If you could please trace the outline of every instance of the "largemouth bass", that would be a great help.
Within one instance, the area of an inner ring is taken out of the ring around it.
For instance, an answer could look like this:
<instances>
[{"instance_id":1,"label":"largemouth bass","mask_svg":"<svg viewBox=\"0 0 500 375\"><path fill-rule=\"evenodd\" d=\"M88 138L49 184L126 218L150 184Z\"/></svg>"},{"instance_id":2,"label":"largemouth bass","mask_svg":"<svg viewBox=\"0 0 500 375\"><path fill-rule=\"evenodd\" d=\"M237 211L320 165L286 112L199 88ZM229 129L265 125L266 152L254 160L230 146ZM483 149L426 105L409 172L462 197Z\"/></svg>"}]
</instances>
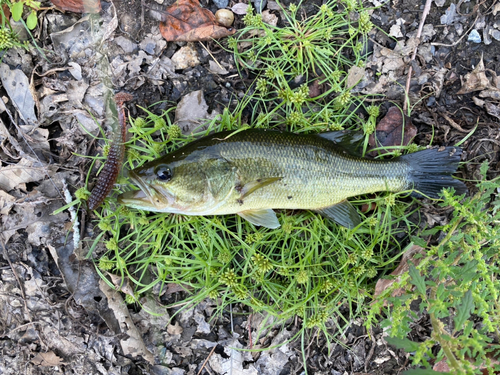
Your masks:
<instances>
[{"instance_id":1,"label":"largemouth bass","mask_svg":"<svg viewBox=\"0 0 500 375\"><path fill-rule=\"evenodd\" d=\"M280 226L273 209L305 209L317 212L348 228L353 228L360 223L360 216L346 198L359 195L383 191L397 192L411 190L430 197L437 197L442 188L453 187L458 194L467 190L463 183L450 177L456 170L460 159L461 149L454 147L428 149L389 160L373 160L354 156L338 144L342 137L338 131L313 135L299 135L291 133L267 130L250 129L238 132L229 131L212 134L186 145L178 150L130 171L130 179L141 189L120 195L119 200L122 204L139 209L188 215L214 215L237 214L256 225L274 229Z\"/></svg>"}]
</instances>

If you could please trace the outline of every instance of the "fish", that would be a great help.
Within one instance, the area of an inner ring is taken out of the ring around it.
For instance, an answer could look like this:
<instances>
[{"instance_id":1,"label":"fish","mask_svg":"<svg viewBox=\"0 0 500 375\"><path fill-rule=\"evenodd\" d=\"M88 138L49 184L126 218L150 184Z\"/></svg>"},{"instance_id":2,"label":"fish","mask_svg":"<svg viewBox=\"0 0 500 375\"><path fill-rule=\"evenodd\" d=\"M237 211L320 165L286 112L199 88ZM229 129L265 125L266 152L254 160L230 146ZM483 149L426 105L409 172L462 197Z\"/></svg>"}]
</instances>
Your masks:
<instances>
[{"instance_id":1,"label":"fish","mask_svg":"<svg viewBox=\"0 0 500 375\"><path fill-rule=\"evenodd\" d=\"M140 189L126 192L117 197L119 203L137 209L187 215L222 215L237 214L254 225L275 229L281 225L273 209L300 209L314 211L347 228L356 228L361 222L361 218L347 198L364 194L386 191L395 192L412 191L414 195L438 198L442 188L454 187L456 194L463 194L468 190L462 182L452 177L460 161L462 150L453 146L427 149L387 160L362 158L351 145L353 136L343 132L330 132L315 134L296 134L289 132L259 129L247 129L238 131L226 131L212 134L194 141L171 153L129 171L130 180Z\"/></svg>"}]
</instances>

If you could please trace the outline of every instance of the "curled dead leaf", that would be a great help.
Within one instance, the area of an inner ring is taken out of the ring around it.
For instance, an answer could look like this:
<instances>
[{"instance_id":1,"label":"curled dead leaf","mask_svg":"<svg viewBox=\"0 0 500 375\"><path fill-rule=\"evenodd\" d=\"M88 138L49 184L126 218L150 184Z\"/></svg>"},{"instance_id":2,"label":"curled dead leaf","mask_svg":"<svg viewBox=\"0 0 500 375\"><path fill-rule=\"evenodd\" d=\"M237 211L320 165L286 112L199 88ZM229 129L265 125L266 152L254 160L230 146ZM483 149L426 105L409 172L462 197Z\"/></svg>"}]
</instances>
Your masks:
<instances>
[{"instance_id":1,"label":"curled dead leaf","mask_svg":"<svg viewBox=\"0 0 500 375\"><path fill-rule=\"evenodd\" d=\"M409 260L416 266L420 263L421 258L415 257L418 255L425 255L425 250L421 247L417 245L412 245L403 255L401 259L400 263L394 271L389 275L394 276L390 279L379 279L377 282L375 287L374 298L375 299L379 296L395 282L400 281L400 276L409 270ZM404 290L400 289L396 289L392 294L392 296L397 296L403 294Z\"/></svg>"},{"instance_id":2,"label":"curled dead leaf","mask_svg":"<svg viewBox=\"0 0 500 375\"><path fill-rule=\"evenodd\" d=\"M40 366L59 366L63 364L65 364L62 359L61 357L57 356L54 352L50 351L50 352L43 353L39 353L30 361L34 364Z\"/></svg>"},{"instance_id":3,"label":"curled dead leaf","mask_svg":"<svg viewBox=\"0 0 500 375\"><path fill-rule=\"evenodd\" d=\"M378 124L374 133L370 135L369 144L371 148L382 147L388 149L392 146L408 145L417 134L417 128L411 123L411 118L407 117L403 118L403 115L401 111L398 107L391 107L383 119Z\"/></svg>"},{"instance_id":4,"label":"curled dead leaf","mask_svg":"<svg viewBox=\"0 0 500 375\"><path fill-rule=\"evenodd\" d=\"M233 28L228 28L218 25L215 19L215 15L207 9L202 8L198 0L179 0L165 10L162 14L162 21L160 24L160 31L163 37L168 41L184 41L188 42L197 41L203 41L222 38L232 35L237 31Z\"/></svg>"},{"instance_id":5,"label":"curled dead leaf","mask_svg":"<svg viewBox=\"0 0 500 375\"><path fill-rule=\"evenodd\" d=\"M486 71L483 60L483 56L472 72L466 74L464 78L465 81L460 89L456 94L465 94L470 93L475 91L479 91L487 89L491 89L495 90L496 88L489 80L486 75Z\"/></svg>"}]
</instances>

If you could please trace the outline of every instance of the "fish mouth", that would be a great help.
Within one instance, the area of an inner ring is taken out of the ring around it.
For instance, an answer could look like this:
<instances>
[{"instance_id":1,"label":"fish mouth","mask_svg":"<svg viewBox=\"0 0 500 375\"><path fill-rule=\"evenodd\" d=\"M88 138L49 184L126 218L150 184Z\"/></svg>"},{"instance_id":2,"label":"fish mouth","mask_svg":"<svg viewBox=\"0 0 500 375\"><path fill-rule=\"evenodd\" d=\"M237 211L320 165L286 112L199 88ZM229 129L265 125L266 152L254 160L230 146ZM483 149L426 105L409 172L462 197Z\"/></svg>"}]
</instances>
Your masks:
<instances>
[{"instance_id":1,"label":"fish mouth","mask_svg":"<svg viewBox=\"0 0 500 375\"><path fill-rule=\"evenodd\" d=\"M145 181L134 172L130 170L129 177L134 184L140 188L141 190L129 191L119 195L117 199L120 204L135 208L156 211L161 209L168 205L168 200L154 188L146 183Z\"/></svg>"}]
</instances>

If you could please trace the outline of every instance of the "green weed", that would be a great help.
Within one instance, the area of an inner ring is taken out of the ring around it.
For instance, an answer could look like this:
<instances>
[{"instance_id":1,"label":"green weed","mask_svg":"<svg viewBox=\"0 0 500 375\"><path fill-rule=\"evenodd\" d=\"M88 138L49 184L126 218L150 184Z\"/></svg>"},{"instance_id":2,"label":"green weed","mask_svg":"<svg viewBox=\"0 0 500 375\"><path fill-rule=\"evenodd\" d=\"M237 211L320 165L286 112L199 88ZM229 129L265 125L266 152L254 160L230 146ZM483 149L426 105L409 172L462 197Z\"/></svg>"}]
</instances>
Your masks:
<instances>
[{"instance_id":1,"label":"green weed","mask_svg":"<svg viewBox=\"0 0 500 375\"><path fill-rule=\"evenodd\" d=\"M415 354L412 358L414 364L431 370L431 363L445 359L453 374L481 374L484 368L491 374L497 373L500 368L492 359L500 348L497 341L492 338L499 336L500 311L499 294L500 286L498 261L500 246L500 199L498 195L499 177L492 180L485 180L489 164L485 163L481 166L482 181L477 185L478 191L474 196L464 199L453 195L448 191L444 191L441 207L453 207L453 216L449 223L422 232L412 241L425 249L425 256L414 260L419 265L410 265L410 270L380 295L372 306L367 322L368 327L378 320L377 315L383 312L387 318L381 322L391 336L386 341ZM417 315L409 305L418 301L420 313L425 312L429 314L432 326L432 335L422 342L414 342L407 338L413 322L417 320ZM428 244L425 239L437 235L440 240L434 244ZM396 297L391 296L395 290L404 290L403 294Z\"/></svg>"}]
</instances>

